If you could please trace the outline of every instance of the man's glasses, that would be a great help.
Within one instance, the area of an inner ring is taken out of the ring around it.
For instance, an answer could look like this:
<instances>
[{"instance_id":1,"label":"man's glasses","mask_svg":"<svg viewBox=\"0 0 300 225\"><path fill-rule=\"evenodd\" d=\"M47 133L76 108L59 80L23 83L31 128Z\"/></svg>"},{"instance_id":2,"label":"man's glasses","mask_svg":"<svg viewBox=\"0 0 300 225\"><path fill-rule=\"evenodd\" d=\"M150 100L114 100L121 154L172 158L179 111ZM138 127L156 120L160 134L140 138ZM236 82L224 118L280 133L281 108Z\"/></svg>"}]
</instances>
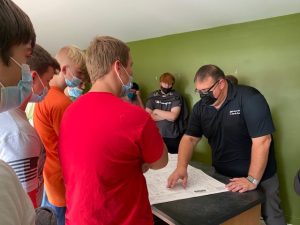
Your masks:
<instances>
[{"instance_id":1,"label":"man's glasses","mask_svg":"<svg viewBox=\"0 0 300 225\"><path fill-rule=\"evenodd\" d=\"M204 95L208 94L208 92L212 90L216 85L217 87L217 83L218 85L220 80L217 80L210 88L202 90L195 89L195 92L200 94L204 94Z\"/></svg>"}]
</instances>

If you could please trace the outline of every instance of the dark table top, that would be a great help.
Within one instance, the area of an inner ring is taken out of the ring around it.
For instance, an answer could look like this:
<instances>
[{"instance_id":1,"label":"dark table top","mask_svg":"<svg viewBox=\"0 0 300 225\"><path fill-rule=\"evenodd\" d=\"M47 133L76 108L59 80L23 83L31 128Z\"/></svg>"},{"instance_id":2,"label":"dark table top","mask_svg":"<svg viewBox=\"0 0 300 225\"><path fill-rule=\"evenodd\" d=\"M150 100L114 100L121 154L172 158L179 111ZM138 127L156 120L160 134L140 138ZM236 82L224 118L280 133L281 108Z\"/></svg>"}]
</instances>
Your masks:
<instances>
[{"instance_id":1,"label":"dark table top","mask_svg":"<svg viewBox=\"0 0 300 225\"><path fill-rule=\"evenodd\" d=\"M263 202L264 200L264 196L262 192L258 190L243 193L224 192L215 194L179 200L152 205L153 214L159 215L176 225L216 225L222 223L231 218ZM204 164L195 162L191 162L190 165L200 169L207 174L224 183L228 183L228 178L216 173L213 168Z\"/></svg>"}]
</instances>

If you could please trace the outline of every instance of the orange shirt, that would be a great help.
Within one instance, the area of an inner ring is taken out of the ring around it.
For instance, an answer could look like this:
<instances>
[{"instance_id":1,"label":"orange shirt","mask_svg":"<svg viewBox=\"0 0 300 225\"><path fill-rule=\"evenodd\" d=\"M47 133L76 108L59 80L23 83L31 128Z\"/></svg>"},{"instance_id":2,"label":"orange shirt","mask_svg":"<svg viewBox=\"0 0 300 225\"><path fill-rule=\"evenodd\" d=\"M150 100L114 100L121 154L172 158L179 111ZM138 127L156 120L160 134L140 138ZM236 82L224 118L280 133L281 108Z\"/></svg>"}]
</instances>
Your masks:
<instances>
[{"instance_id":1,"label":"orange shirt","mask_svg":"<svg viewBox=\"0 0 300 225\"><path fill-rule=\"evenodd\" d=\"M64 182L62 176L61 167L58 155L58 141L60 125L63 114L66 109L72 102L64 93L62 90L56 87L51 87L49 91L44 100L39 103L35 106L33 119L34 125L45 147L46 153L46 159L43 172L45 189L47 194L48 199L50 203L58 207L66 206L65 199L65 191Z\"/></svg>"}]
</instances>

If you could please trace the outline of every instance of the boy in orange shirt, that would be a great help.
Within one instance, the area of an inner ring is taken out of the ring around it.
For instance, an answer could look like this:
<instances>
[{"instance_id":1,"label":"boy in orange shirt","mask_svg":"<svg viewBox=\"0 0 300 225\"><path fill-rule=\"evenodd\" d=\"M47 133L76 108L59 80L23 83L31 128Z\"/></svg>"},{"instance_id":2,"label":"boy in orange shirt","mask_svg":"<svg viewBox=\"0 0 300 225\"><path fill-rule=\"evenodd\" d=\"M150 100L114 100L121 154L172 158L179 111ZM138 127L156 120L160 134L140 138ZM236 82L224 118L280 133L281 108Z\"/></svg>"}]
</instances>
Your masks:
<instances>
[{"instance_id":1,"label":"boy in orange shirt","mask_svg":"<svg viewBox=\"0 0 300 225\"><path fill-rule=\"evenodd\" d=\"M66 209L65 196L65 190L64 183L61 172L61 167L58 155L58 143L59 131L61 119L65 110L72 102L64 93L64 89L68 86L72 87L80 85L85 76L87 76L84 53L79 48L72 46L66 46L61 49L55 57L60 65L60 73L54 76L50 83L50 89L44 100L35 106L33 119L34 125L45 147L46 153L46 159L43 173L45 190L42 205L50 207L54 210L58 221L58 225L62 225L65 224L65 213Z\"/></svg>"}]
</instances>

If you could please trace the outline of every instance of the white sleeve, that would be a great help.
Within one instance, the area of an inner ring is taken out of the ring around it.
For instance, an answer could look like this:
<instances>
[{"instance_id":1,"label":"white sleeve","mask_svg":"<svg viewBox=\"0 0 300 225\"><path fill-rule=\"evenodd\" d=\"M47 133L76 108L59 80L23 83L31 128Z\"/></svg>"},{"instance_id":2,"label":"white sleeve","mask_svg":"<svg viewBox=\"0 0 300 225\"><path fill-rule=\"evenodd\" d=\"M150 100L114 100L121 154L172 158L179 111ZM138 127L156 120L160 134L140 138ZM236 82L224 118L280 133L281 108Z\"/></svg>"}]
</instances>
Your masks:
<instances>
[{"instance_id":1,"label":"white sleeve","mask_svg":"<svg viewBox=\"0 0 300 225\"><path fill-rule=\"evenodd\" d=\"M4 161L0 160L0 212L1 224L10 225L35 225L35 212L31 201L29 197L22 187L16 175L12 169Z\"/></svg>"}]
</instances>

